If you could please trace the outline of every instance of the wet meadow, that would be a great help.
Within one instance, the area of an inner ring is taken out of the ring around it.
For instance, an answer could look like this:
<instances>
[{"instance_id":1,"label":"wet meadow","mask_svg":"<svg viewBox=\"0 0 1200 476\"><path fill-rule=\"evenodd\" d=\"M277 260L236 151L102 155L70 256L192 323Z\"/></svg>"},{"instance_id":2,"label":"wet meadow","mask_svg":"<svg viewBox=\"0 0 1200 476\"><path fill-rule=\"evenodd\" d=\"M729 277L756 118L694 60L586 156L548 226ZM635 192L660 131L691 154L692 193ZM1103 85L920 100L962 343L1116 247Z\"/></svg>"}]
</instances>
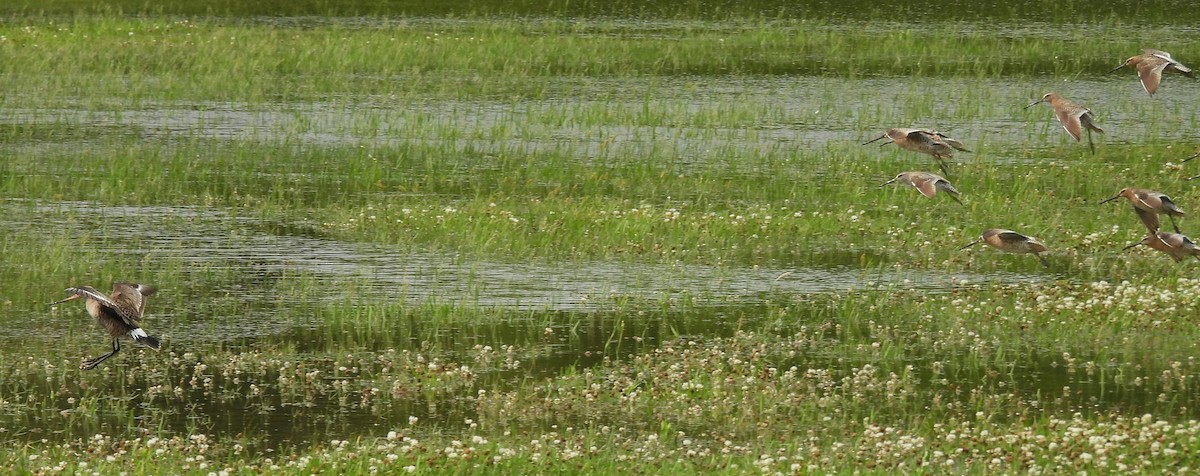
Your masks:
<instances>
[{"instance_id":1,"label":"wet meadow","mask_svg":"<svg viewBox=\"0 0 1200 476\"><path fill-rule=\"evenodd\" d=\"M548 2L343 2L166 2L161 4L17 1L0 6L0 429L5 472L48 474L552 473L971 473L1184 472L1200 467L1200 263L1131 245L1147 234L1126 200L1099 204L1126 186L1166 192L1186 212L1200 211L1200 160L1184 162L1200 148L1200 80L1167 73L1155 96L1146 95L1131 68L1108 72L1144 47L1163 49L1190 67L1200 65L1200 17L1184 2L1019 2L1001 5L912 2L884 11L863 2ZM91 285L105 293L116 280L156 285L141 325L164 342L160 353L128 345L94 371L80 371L79 361L108 351L109 342L78 301L50 307L70 286ZM938 171L931 157L868 141L892 127L934 127L964 142L947 175L964 203L885 183L902 171ZM1090 107L1101 128L1094 155L1064 132L1048 106L1025 107L1051 90ZM982 246L959 250L987 228L1010 228L1044 240L1049 264ZM1190 214L1179 221L1183 234L1200 235Z\"/></svg>"}]
</instances>

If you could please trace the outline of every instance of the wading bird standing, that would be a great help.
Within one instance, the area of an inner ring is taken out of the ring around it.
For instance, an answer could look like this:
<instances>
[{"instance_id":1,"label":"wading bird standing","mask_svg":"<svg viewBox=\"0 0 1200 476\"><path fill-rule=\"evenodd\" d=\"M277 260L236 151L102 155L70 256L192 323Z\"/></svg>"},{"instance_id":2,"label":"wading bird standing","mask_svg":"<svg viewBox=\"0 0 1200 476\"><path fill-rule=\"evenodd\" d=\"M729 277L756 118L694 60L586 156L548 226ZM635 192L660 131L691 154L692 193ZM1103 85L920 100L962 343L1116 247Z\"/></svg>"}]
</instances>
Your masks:
<instances>
[{"instance_id":1,"label":"wading bird standing","mask_svg":"<svg viewBox=\"0 0 1200 476\"><path fill-rule=\"evenodd\" d=\"M1184 235L1176 233L1162 232L1159 232L1148 235L1139 242L1125 247L1124 250L1128 250L1139 245L1143 244L1151 248L1165 253L1171 257L1175 262L1180 262L1189 256L1193 256L1200 260L1200 249L1193 243L1191 239Z\"/></svg>"},{"instance_id":2,"label":"wading bird standing","mask_svg":"<svg viewBox=\"0 0 1200 476\"><path fill-rule=\"evenodd\" d=\"M993 228L985 230L976 240L961 247L960 250L964 250L978 243L982 242L999 250L1010 253L1030 253L1035 255L1044 266L1049 267L1049 261L1039 253L1047 252L1045 244L1036 238L1024 235L1010 230Z\"/></svg>"},{"instance_id":3,"label":"wading bird standing","mask_svg":"<svg viewBox=\"0 0 1200 476\"><path fill-rule=\"evenodd\" d=\"M1090 109L1060 96L1055 93L1046 93L1042 98L1027 105L1026 109L1042 102L1050 104L1059 122L1075 141L1080 141L1082 130L1086 127L1091 153L1095 156L1095 150L1091 135L1091 131L1103 133L1102 129L1095 124Z\"/></svg>"},{"instance_id":4,"label":"wading bird standing","mask_svg":"<svg viewBox=\"0 0 1200 476\"><path fill-rule=\"evenodd\" d=\"M928 154L934 157L943 173L950 175L944 160L952 157L955 150L969 152L960 141L951 138L940 132L929 129L891 128L879 137L864 143L866 145L885 138L889 139L882 144L894 143L903 149Z\"/></svg>"},{"instance_id":5,"label":"wading bird standing","mask_svg":"<svg viewBox=\"0 0 1200 476\"><path fill-rule=\"evenodd\" d=\"M1103 200L1101 204L1124 197L1132 203L1134 210L1151 234L1158 233L1160 229L1160 221L1158 215L1165 214L1169 217L1176 233L1182 233L1175 220L1176 216L1182 217L1186 214L1177 207L1167 195L1158 192L1145 189L1129 188L1124 188L1113 197Z\"/></svg>"},{"instance_id":6,"label":"wading bird standing","mask_svg":"<svg viewBox=\"0 0 1200 476\"><path fill-rule=\"evenodd\" d=\"M940 189L961 205L962 203L958 196L960 192L954 188L952 184L944 178L935 174L926 172L904 172L899 174L894 178L881 185L881 187L897 182L901 182L906 183L914 187L924 195L932 199Z\"/></svg>"},{"instance_id":7,"label":"wading bird standing","mask_svg":"<svg viewBox=\"0 0 1200 476\"><path fill-rule=\"evenodd\" d=\"M129 337L135 342L156 350L160 349L160 340L149 335L137 325L143 314L145 306L145 297L152 295L157 291L153 288L145 285L126 283L115 283L110 297L106 296L89 286L67 288L65 292L72 293L70 297L50 304L54 305L80 298L86 298L86 310L96 322L106 329L112 338L112 351L96 358L84 360L79 368L89 371L120 350L119 337Z\"/></svg>"},{"instance_id":8,"label":"wading bird standing","mask_svg":"<svg viewBox=\"0 0 1200 476\"><path fill-rule=\"evenodd\" d=\"M1163 51L1151 49L1144 49L1143 54L1131 57L1119 66L1109 72L1114 72L1126 66L1133 66L1136 70L1141 83L1144 89L1149 95L1153 96L1160 84L1163 71L1172 70L1189 77L1194 77L1191 69L1172 59L1170 54Z\"/></svg>"}]
</instances>

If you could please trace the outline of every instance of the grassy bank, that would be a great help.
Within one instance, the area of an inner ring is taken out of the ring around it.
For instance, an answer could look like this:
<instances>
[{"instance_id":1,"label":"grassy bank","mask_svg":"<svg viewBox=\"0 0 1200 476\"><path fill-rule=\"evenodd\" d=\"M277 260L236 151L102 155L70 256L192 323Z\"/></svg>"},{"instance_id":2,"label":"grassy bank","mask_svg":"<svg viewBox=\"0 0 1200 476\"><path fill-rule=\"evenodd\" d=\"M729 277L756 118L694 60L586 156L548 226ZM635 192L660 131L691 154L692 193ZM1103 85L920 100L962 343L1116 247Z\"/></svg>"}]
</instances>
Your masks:
<instances>
[{"instance_id":1,"label":"grassy bank","mask_svg":"<svg viewBox=\"0 0 1200 476\"><path fill-rule=\"evenodd\" d=\"M1146 234L1127 204L1098 204L1127 185L1161 190L1188 212L1200 201L1192 177L1199 86L1172 75L1153 99L1143 94L1132 71L1104 74L1143 46L1159 46L1188 63L1190 29L1145 26L1120 16L1030 24L1017 15L991 23L837 21L785 14L665 17L489 15L297 19L154 15L35 13L20 5L0 25L0 77L6 82L0 113L0 257L0 443L14 455L2 467L33 473L481 472L832 472L1165 471L1195 465L1197 262L1176 263L1148 248L1120 250ZM79 305L49 306L65 287L124 280L155 284L144 327L167 344L162 354L128 347L95 372L77 371L77 362L109 348ZM945 129L972 149L952 159L950 178L965 203L881 183L906 170L937 170L931 159L890 146L861 145L891 126ZM1106 129L1095 156L1065 135L1047 107L1020 108L1050 89L1086 103ZM966 244L988 227L1015 228L1047 242L1050 263Z\"/></svg>"}]
</instances>

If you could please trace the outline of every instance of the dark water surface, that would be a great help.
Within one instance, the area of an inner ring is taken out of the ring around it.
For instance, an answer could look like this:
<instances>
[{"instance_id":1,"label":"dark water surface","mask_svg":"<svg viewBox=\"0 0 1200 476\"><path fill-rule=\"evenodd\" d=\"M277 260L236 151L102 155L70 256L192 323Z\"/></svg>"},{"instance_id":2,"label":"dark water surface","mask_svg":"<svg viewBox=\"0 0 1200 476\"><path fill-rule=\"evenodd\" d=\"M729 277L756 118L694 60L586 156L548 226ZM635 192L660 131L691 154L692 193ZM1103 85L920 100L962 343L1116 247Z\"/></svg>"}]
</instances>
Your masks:
<instances>
[{"instance_id":1,"label":"dark water surface","mask_svg":"<svg viewBox=\"0 0 1200 476\"><path fill-rule=\"evenodd\" d=\"M592 79L562 78L547 98L497 101L479 100L446 100L397 105L386 98L360 98L346 102L240 104L226 102L147 104L136 110L10 107L0 110L0 126L15 128L45 128L47 132L28 132L35 140L19 146L40 149L75 149L115 133L164 142L201 139L289 145L295 147L396 147L404 145L444 146L484 154L532 154L564 151L585 161L605 157L638 157L657 150L670 150L678 165L707 166L714 150L756 150L763 154L783 155L797 148L835 153L875 137L888 127L934 127L966 142L975 152L959 159L1010 162L1031 149L1037 156L1069 142L1047 106L1023 109L1032 100L1051 90L1089 106L1107 133L1094 139L1103 144L1132 144L1153 137L1161 141L1191 143L1200 133L1187 126L1200 119L1200 111L1189 106L1200 102L1200 83L1183 77L1167 78L1156 99L1145 98L1133 74L1115 74L1071 80L1032 79L1024 81L926 78L916 81L905 78L841 79L784 76ZM677 116L719 116L739 102L769 105L753 128L676 124L669 127L624 125L650 107ZM912 106L927 103L931 95L941 99L919 120L904 116ZM510 140L512 124L522 124L519 140ZM1030 137L1028 125L1032 117L1042 135ZM1166 118L1153 124L1142 119L1149 116Z\"/></svg>"},{"instance_id":2,"label":"dark water surface","mask_svg":"<svg viewBox=\"0 0 1200 476\"><path fill-rule=\"evenodd\" d=\"M151 302L146 327L170 343L163 354L121 353L90 382L30 381L21 395L53 395L50 409L17 401L0 413L0 428L27 439L76 437L140 427L264 438L267 446L373 433L407 424L408 417L452 427L473 416L472 402L455 393L402 394L380 404L354 403L364 389L337 389L346 376L319 376L312 397L288 395L289 364L337 370L341 359L376 371L396 351L424 352L422 357L469 363L479 369L470 386L494 391L649 350L676 336L712 337L732 335L743 323L768 319L773 305L856 291L951 293L964 287L995 284L1034 285L1054 279L1046 275L954 273L896 268L866 269L836 265L795 268L608 261L524 262L413 252L322 237L301 223L275 223L221 209L175 206L119 206L8 197L0 202L0 230L72 242L67 253L178 264L188 284L165 288ZM842 153L894 126L935 126L971 143L978 159L1006 166L1040 158L1067 141L1047 108L1021 109L1046 91L1055 90L1085 102L1108 97L1095 111L1106 132L1104 144L1129 144L1151 135L1163 141L1195 141L1200 82L1171 80L1155 101L1146 100L1130 73L1026 80L869 78L849 80L786 76L640 78L560 78L538 99L437 100L400 105L383 96L310 103L142 102L138 108L90 109L93 98L77 97L80 107L0 108L0 127L31 129L30 139L6 145L5 152L86 149L112 134L174 144L195 140L284 144L311 149L443 143L486 153L532 154L565 150L583 162L603 156L637 157L655 148L670 148L681 163L705 168L713 150L754 150L765 154L800 148ZM1085 6L1040 2L918 2L900 8L915 30L934 20L968 20L963 29L989 31L1001 38L1102 33L1084 24L1069 32L1037 18L1079 10L1094 18L1135 14L1181 22L1200 14L1187 2L1119 2ZM560 16L623 15L646 31L736 10L772 15L851 19L846 28L882 27L874 18L899 16L866 2L722 2L588 3L573 3L552 12ZM545 12L538 2L347 2L336 8L321 2L182 2L159 6L166 14L256 15L245 21L303 25L323 22L312 14L435 15L458 11L481 15L534 15ZM10 302L0 336L8 364L66 366L107 346L78 305L58 308ZM1022 374L1005 388L1034 400L1074 387L1067 404L1082 408L1144 409L1154 404L1148 393L1080 378L1062 365L1062 355L1035 348L1007 369ZM156 385L183 386L199 366L201 349L253 356L257 352L313 356L313 362L270 362L271 369L237 381L213 370L217 391L188 386L188 398L156 400L147 396ZM637 126L624 121L587 120L590 111L633 116L646 109L670 108L678 116L720 115L729 105L747 101L771 105L753 127ZM114 393L91 409L99 418L72 424L61 412L74 406L63 395L111 380ZM510 368L477 366L471 358L482 347L519 347L521 364ZM994 378L967 363L946 377L966 390ZM444 308L504 316L487 322L438 321L434 314ZM904 117L908 106L932 96L942 98L924 118ZM156 359L180 360L161 375L144 376L132 369L155 368ZM57 10L64 7L17 1L0 11ZM354 314L374 327L327 323L341 314ZM813 365L853 366L836 355L819 355ZM1153 113L1173 118L1169 123L1150 124L1139 119ZM1029 117L1041 117L1041 134L1030 136ZM948 360L968 356L912 356L913 361ZM502 125L527 124L517 140ZM21 345L50 350L48 355L29 355ZM45 303L63 297L57 288L46 290ZM250 381L262 385L263 396L251 396ZM105 291L108 283L54 283L59 286L91 284ZM993 24L979 19L982 14L1004 19ZM425 351L430 341L444 344L438 351ZM15 173L62 173L43 169Z\"/></svg>"},{"instance_id":3,"label":"dark water surface","mask_svg":"<svg viewBox=\"0 0 1200 476\"><path fill-rule=\"evenodd\" d=\"M745 323L765 319L771 302L859 290L897 290L943 294L964 286L1038 283L1050 277L1003 273L985 275L888 268L814 267L801 269L636 262L516 262L403 251L379 245L343 242L320 236L302 223L270 223L205 207L125 206L15 199L0 202L0 227L77 242L71 253L182 263L190 280L186 288L166 289L151 302L147 327L167 339L176 355L214 346L239 352L293 347L303 352L338 352L350 341L356 354L374 356L395 348L421 349L423 342L442 342L449 351L440 358L460 360L478 346L516 345L526 351L519 369L481 373L472 385L495 390L524 381L639 353L677 336L728 336ZM457 130L458 147L525 153L566 147L583 160L603 153L633 157L667 142L684 162L704 169L711 150L810 147L833 151L853 150L883 127L911 124L901 118L906 101L943 91L971 91L964 79L926 79L917 85L896 77L830 83L827 78L717 78L656 79L657 102L690 115L707 113L745 97L776 106L752 131L685 126L665 128L543 122L547 114L573 116L590 109L642 111L645 99L632 91L651 89L645 79L565 80L561 95L539 100L434 102L406 107L354 107L339 103L245 105L233 103L173 104L112 111L10 108L0 111L0 124L17 127L64 124L97 134L38 135L14 148L87 148L91 138L114 132L169 143L178 138L236 142L290 143L305 147L384 146L442 139L425 135L429 127ZM352 405L330 384L310 399L288 399L285 389L263 384L260 397L247 396L248 384L220 380L228 393L220 398L200 390L186 402L145 402L152 381L135 381L141 392L114 398L98 412L99 419L63 427L63 436L122 431L128 405L149 405L141 423L180 432L260 435L266 447L387 429L415 416L427 423L456 426L473 414L471 401L426 395L393 399L383 406ZM1136 96L1136 84L1123 77L1016 85L1005 81L985 82L989 98L977 103L951 99L939 104L930 121L975 144L976 157L1000 164L1018 164L1027 150L1048 154L1065 141L1048 108L1027 111L1020 108L1048 87L1120 99L1100 116L1109 133L1103 140L1118 143L1142 138L1151 126L1136 120L1150 109L1194 121L1180 101L1153 103ZM0 328L0 342L53 344L63 334L69 341L48 358L68 363L105 346L78 306L64 308L47 320L48 308L13 306L11 324ZM1047 350L1022 359L1020 373L1033 376L1008 388L1036 398L1072 383L1076 393L1065 398L1080 408L1136 408L1156 404L1143 394L1100 383L1082 384L1060 366L1061 356ZM528 315L472 325L423 322L425 317L396 319L387 305L421 306L429 303ZM344 338L325 322L331 309L383 313L383 332L365 331ZM28 438L48 437L36 410L15 412L3 426L29 428ZM520 142L490 135L497 124L515 122L531 124ZM1163 94L1200 99L1200 85L1175 80ZM1169 139L1187 140L1195 131L1158 125L1154 132ZM1045 134L1031 139L1026 129L1029 114L1043 115ZM966 389L989 377L967 373L954 380ZM961 113L986 119L958 125L952 119ZM130 357L123 353L112 362L119 373ZM630 311L648 308L654 311L631 320ZM864 108L844 108L846 101L873 104ZM60 286L90 284L105 289L107 283L56 283ZM72 407L63 400L47 414ZM56 290L48 290L46 301L60 298Z\"/></svg>"},{"instance_id":4,"label":"dark water surface","mask_svg":"<svg viewBox=\"0 0 1200 476\"><path fill-rule=\"evenodd\" d=\"M59 396L50 409L16 407L2 427L23 429L16 434L30 439L127 431L127 408L140 405L134 425L191 433L258 435L265 449L361 433L387 431L415 416L425 423L455 426L474 415L470 400L417 393L366 405L336 385L337 379L312 382L309 397L296 397L279 383L289 376L284 369L243 376L240 384L216 369L205 372L199 364L215 367L235 364L204 360L203 349L221 349L253 356L292 346L303 353L269 364L272 369L290 361L316 369L337 368L331 359L348 358L367 369L398 348L419 351L429 342L443 342L447 351L425 354L430 358L469 363L480 348L520 347L521 367L504 370L481 368L470 385L495 391L534 378L553 377L568 368L593 366L606 358L626 358L679 336L728 336L741 327L767 318L769 302L859 290L892 289L935 294L990 283L1035 283L1046 277L1007 273L951 274L919 270L867 270L842 267L796 269L615 262L531 263L473 260L456 256L398 252L384 246L342 242L306 234L303 227L283 227L209 208L157 206L102 206L93 203L1 201L0 227L64 238L84 251L117 260L137 258L182 263L190 273L187 287L165 287L149 301L146 328L168 343L163 354L141 354L128 347L91 376L105 381L100 372L123 376L111 395L85 411ZM0 343L53 348L44 356L11 356L19 365L71 367L76 359L105 350L105 343L80 306L68 303L55 310L42 306L11 308L10 324L0 328ZM404 304L442 303L517 315L496 321L466 324L421 322L428 316L364 316L383 328L373 331L328 324L322 306L331 305L334 313L354 313L366 307ZM31 381L28 388L63 396L85 391L86 381L64 381L65 388ZM59 412L88 411L93 416L52 431ZM163 385L186 388L178 399L155 400L148 395ZM303 292L304 303L282 297L298 279L315 292ZM211 388L189 382L189 371L215 380ZM62 286L92 284L105 291L107 283L58 283ZM51 288L44 299L59 299L60 293ZM93 239L99 229L105 239Z\"/></svg>"},{"instance_id":5,"label":"dark water surface","mask_svg":"<svg viewBox=\"0 0 1200 476\"><path fill-rule=\"evenodd\" d=\"M667 303L681 299L723 306L734 304L761 304L765 296L817 294L887 288L929 292L947 292L958 287L994 283L1032 283L1046 278L1013 273L977 274L888 269L868 270L844 267L790 269L762 267L709 266L678 263L654 264L604 261L533 263L471 260L457 256L398 252L381 245L344 242L301 234L287 234L288 229L267 225L254 218L234 217L218 209L154 206L104 206L81 202L31 203L20 200L6 202L4 226L36 228L42 233L61 235L83 242L100 226L105 232L105 242L88 244L90 250L102 255L137 255L179 260L196 269L233 270L232 276L305 276L332 290L321 298L337 301L348 297L335 289L337 283L355 283L353 298L362 302L418 304L426 300L457 302L469 295L469 306L527 311L588 313L611 310L615 299ZM272 299L273 289L229 283L208 293L235 292L238 299L248 303ZM267 328L244 328L246 336L271 335ZM256 315L252 322L270 321L270 316ZM62 213L74 218L62 220Z\"/></svg>"}]
</instances>

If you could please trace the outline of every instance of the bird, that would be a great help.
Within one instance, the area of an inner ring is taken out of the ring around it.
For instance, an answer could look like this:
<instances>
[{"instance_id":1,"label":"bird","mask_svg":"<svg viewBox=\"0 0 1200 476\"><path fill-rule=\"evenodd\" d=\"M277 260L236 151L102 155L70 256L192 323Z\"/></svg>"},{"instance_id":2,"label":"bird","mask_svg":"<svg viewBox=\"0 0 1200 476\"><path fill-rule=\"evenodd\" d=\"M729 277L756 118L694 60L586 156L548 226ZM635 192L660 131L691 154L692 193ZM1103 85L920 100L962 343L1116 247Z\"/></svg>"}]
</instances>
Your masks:
<instances>
[{"instance_id":1,"label":"bird","mask_svg":"<svg viewBox=\"0 0 1200 476\"><path fill-rule=\"evenodd\" d=\"M1187 162L1194 159L1198 157L1200 157L1200 151L1198 151L1198 152L1182 160L1181 162Z\"/></svg>"},{"instance_id":2,"label":"bird","mask_svg":"<svg viewBox=\"0 0 1200 476\"><path fill-rule=\"evenodd\" d=\"M1143 88L1152 97L1160 84L1163 71L1172 70L1189 77L1194 77L1192 70L1181 63L1171 58L1169 53L1153 49L1143 49L1143 54L1130 57L1123 63L1109 72L1112 73L1126 66L1131 66L1135 68Z\"/></svg>"},{"instance_id":3,"label":"bird","mask_svg":"<svg viewBox=\"0 0 1200 476\"><path fill-rule=\"evenodd\" d=\"M888 140L882 144L894 143L903 149L928 154L934 157L943 173L950 175L944 160L952 157L955 150L970 152L961 142L935 130L916 128L889 128L881 136L863 143L865 145L887 138Z\"/></svg>"},{"instance_id":4,"label":"bird","mask_svg":"<svg viewBox=\"0 0 1200 476\"><path fill-rule=\"evenodd\" d=\"M83 360L80 366L81 370L91 370L120 350L120 337L130 337L134 342L156 350L160 348L160 340L147 334L137 323L142 318L145 307L145 297L155 294L156 289L147 285L119 282L113 284L113 290L110 297L106 296L90 286L71 287L64 290L72 296L50 304L54 305L80 298L86 298L85 307L90 316L100 325L106 329L112 338L112 351L96 358Z\"/></svg>"},{"instance_id":5,"label":"bird","mask_svg":"<svg viewBox=\"0 0 1200 476\"><path fill-rule=\"evenodd\" d=\"M960 250L964 250L978 243L982 242L999 250L1010 253L1030 253L1035 255L1044 266L1049 267L1049 261L1039 253L1047 252L1047 248L1044 243L1036 238L1018 233L1012 230L991 228L984 230L977 239L961 247Z\"/></svg>"},{"instance_id":6,"label":"bird","mask_svg":"<svg viewBox=\"0 0 1200 476\"><path fill-rule=\"evenodd\" d=\"M938 190L943 191L961 205L962 203L958 196L960 192L954 188L952 184L944 178L936 174L925 172L904 172L899 174L894 178L881 185L881 187L900 181L911 185L927 197L931 198L935 196Z\"/></svg>"},{"instance_id":7,"label":"bird","mask_svg":"<svg viewBox=\"0 0 1200 476\"><path fill-rule=\"evenodd\" d=\"M1150 234L1137 243L1126 246L1123 250L1128 250L1139 245L1143 244L1156 250L1164 252L1176 262L1180 262L1189 256L1193 256L1200 260L1200 250L1189 237L1178 233L1160 232Z\"/></svg>"},{"instance_id":8,"label":"bird","mask_svg":"<svg viewBox=\"0 0 1200 476\"><path fill-rule=\"evenodd\" d=\"M1055 113L1057 119L1074 140L1080 141L1082 129L1086 128L1091 152L1095 156L1095 150L1090 131L1105 132L1096 125L1090 109L1072 101L1064 98L1053 92L1044 94L1042 98L1027 105L1025 109L1044 102L1050 104Z\"/></svg>"},{"instance_id":9,"label":"bird","mask_svg":"<svg viewBox=\"0 0 1200 476\"><path fill-rule=\"evenodd\" d=\"M1146 189L1130 188L1123 188L1114 196L1100 202L1101 204L1116 200L1122 197L1128 198L1138 216L1152 235L1160 231L1160 221L1158 215L1165 214L1169 217L1176 233L1182 233L1174 219L1175 216L1183 217L1186 213L1175 205L1171 198L1162 193Z\"/></svg>"}]
</instances>

